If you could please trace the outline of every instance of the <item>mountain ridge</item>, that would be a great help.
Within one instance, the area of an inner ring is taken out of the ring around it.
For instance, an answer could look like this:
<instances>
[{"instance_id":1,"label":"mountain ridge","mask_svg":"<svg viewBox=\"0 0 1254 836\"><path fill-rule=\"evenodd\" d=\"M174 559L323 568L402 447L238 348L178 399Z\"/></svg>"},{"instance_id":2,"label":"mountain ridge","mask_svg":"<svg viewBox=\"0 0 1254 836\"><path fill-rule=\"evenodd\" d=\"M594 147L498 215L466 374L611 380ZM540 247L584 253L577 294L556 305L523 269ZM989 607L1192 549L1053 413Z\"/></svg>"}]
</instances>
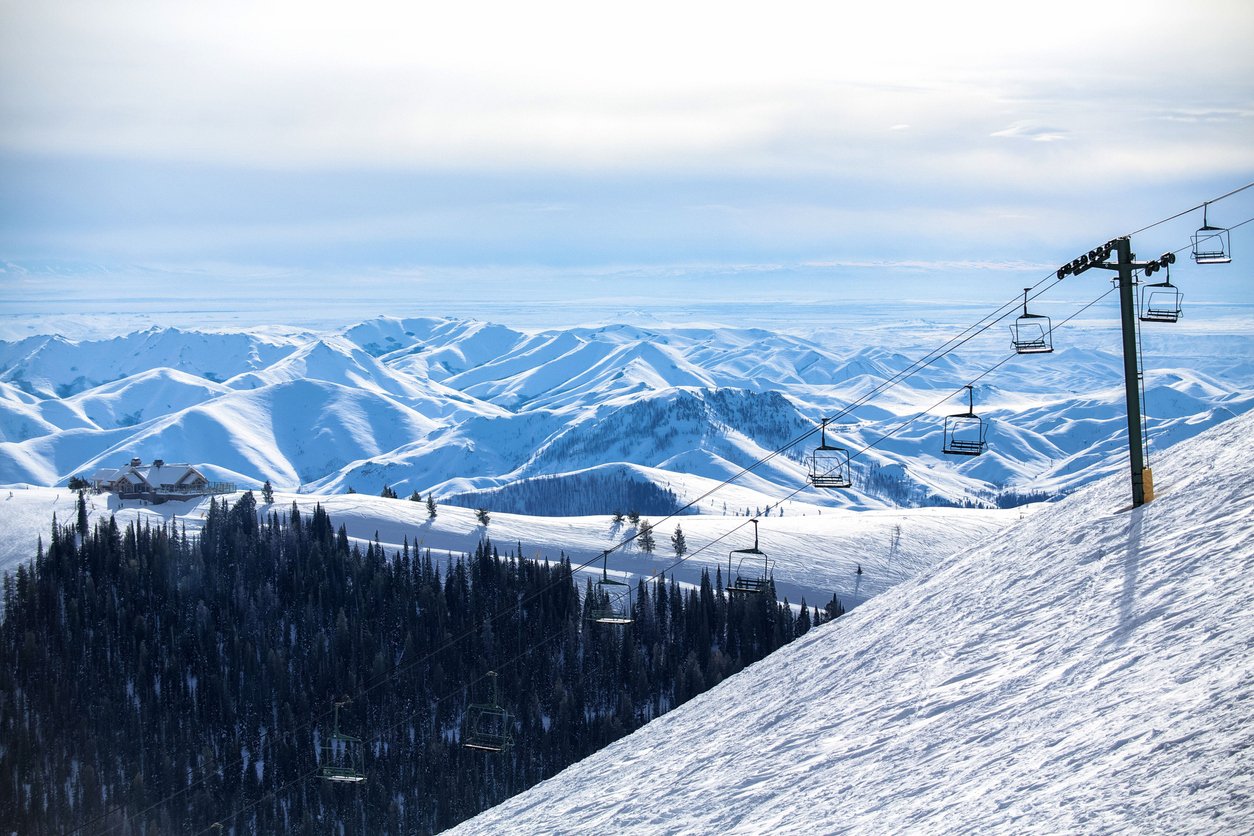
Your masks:
<instances>
[{"instance_id":1,"label":"mountain ridge","mask_svg":"<svg viewBox=\"0 0 1254 836\"><path fill-rule=\"evenodd\" d=\"M219 332L151 329L115 338L76 342L56 337L30 337L0 348L0 483L58 484L134 457L192 461L219 478L255 487L265 480L288 489L379 491L385 486L424 493L491 489L511 480L578 472L600 465L624 464L661 472L689 468L712 478L727 478L800 436L910 364L903 354L874 344L839 353L820 342L760 329L616 326L526 332L491 323L435 318L379 318L330 333ZM860 452L852 492L804 490L799 498L816 506L999 502L1004 495L1060 495L1111 471L1123 432L1119 362L1108 352L1067 346L1053 356L1023 360L976 388L977 409L990 421L990 452L975 462L954 462L938 454L940 415L957 407L941 406L919 421L910 418L982 368L990 343L973 354L940 359L828 429L834 442ZM1196 352L1167 356L1146 372L1150 443L1171 443L1254 406L1254 380L1223 380L1196 366ZM355 397L311 396L304 415L287 408L289 430L263 443L253 428L228 417L238 405L257 425L272 422L238 394L247 390L286 406L310 382L354 389ZM773 459L754 482L766 496L789 494L805 481L804 458L815 443L810 439ZM344 454L314 460L310 447L343 438ZM218 446L192 441L209 413ZM1216 357L1215 374L1254 365ZM399 433L362 412L398 420ZM890 468L895 481L885 482L877 468Z\"/></svg>"}]
</instances>

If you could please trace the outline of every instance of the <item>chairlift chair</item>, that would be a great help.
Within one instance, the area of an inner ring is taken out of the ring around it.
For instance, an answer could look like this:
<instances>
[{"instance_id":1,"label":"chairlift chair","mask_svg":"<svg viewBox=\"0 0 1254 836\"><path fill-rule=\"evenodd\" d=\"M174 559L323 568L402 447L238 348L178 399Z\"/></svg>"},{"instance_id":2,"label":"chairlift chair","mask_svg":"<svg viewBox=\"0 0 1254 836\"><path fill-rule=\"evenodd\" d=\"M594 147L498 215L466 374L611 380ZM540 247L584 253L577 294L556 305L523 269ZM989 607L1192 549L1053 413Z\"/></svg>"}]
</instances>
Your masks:
<instances>
[{"instance_id":1,"label":"chairlift chair","mask_svg":"<svg viewBox=\"0 0 1254 836\"><path fill-rule=\"evenodd\" d=\"M983 420L973 412L973 387L967 384L969 407L967 412L952 414L945 417L942 453L950 455L977 456L985 451L987 426Z\"/></svg>"},{"instance_id":2,"label":"chairlift chair","mask_svg":"<svg viewBox=\"0 0 1254 836\"><path fill-rule=\"evenodd\" d=\"M492 701L488 703L478 703L468 705L462 744L465 748L491 752L502 752L512 746L512 716L498 703L497 676L496 671L490 671L486 674L492 681Z\"/></svg>"},{"instance_id":3,"label":"chairlift chair","mask_svg":"<svg viewBox=\"0 0 1254 836\"><path fill-rule=\"evenodd\" d=\"M1030 354L1049 353L1053 352L1052 339L1052 326L1050 318L1044 315L1029 313L1027 305L1030 288L1024 288L1023 314L1010 326L1013 346L1017 354Z\"/></svg>"},{"instance_id":4,"label":"chairlift chair","mask_svg":"<svg viewBox=\"0 0 1254 836\"><path fill-rule=\"evenodd\" d=\"M847 488L852 487L849 450L841 447L826 444L825 430L828 420L824 418L821 425L821 445L812 453L810 461L809 481L812 486L819 488Z\"/></svg>"},{"instance_id":5,"label":"chairlift chair","mask_svg":"<svg viewBox=\"0 0 1254 836\"><path fill-rule=\"evenodd\" d=\"M626 582L609 578L607 565L608 551L603 553L603 574L601 579L596 582L594 590L595 599L590 614L590 619L598 624L625 625L633 623L631 585Z\"/></svg>"},{"instance_id":6,"label":"chairlift chair","mask_svg":"<svg viewBox=\"0 0 1254 836\"><path fill-rule=\"evenodd\" d=\"M324 741L321 746L321 756L320 777L331 782L357 784L365 781L364 764L364 748L361 739L341 733L338 724L338 713L341 706L348 704L349 700L345 698L334 702L334 721L333 732Z\"/></svg>"},{"instance_id":7,"label":"chairlift chair","mask_svg":"<svg viewBox=\"0 0 1254 836\"><path fill-rule=\"evenodd\" d=\"M1204 215L1203 225L1192 237L1192 257L1196 264L1225 264L1231 262L1230 234L1227 228L1213 226L1209 224L1207 215L1208 203L1203 205Z\"/></svg>"},{"instance_id":8,"label":"chairlift chair","mask_svg":"<svg viewBox=\"0 0 1254 836\"><path fill-rule=\"evenodd\" d=\"M754 527L754 544L752 548L733 550L729 553L729 584L726 591L735 594L760 594L767 591L770 580L770 562L766 554L758 548L758 519L751 520ZM751 568L759 557L762 562L762 575L757 575L743 566L746 559L751 561ZM733 561L737 561L734 572L732 567Z\"/></svg>"},{"instance_id":9,"label":"chairlift chair","mask_svg":"<svg viewBox=\"0 0 1254 836\"><path fill-rule=\"evenodd\" d=\"M1168 269L1164 282L1141 285L1140 293L1139 320L1147 322L1165 322L1176 323L1182 315L1182 294L1176 286L1171 283Z\"/></svg>"}]
</instances>

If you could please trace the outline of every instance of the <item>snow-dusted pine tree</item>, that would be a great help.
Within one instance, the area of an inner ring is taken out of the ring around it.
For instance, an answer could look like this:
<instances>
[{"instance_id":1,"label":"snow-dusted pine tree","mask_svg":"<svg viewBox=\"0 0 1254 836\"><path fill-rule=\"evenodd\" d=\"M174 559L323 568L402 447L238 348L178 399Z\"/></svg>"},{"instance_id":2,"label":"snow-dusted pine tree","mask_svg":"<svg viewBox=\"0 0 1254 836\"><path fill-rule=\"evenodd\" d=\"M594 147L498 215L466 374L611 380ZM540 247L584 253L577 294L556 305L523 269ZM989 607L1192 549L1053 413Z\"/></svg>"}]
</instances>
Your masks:
<instances>
[{"instance_id":1,"label":"snow-dusted pine tree","mask_svg":"<svg viewBox=\"0 0 1254 836\"><path fill-rule=\"evenodd\" d=\"M677 557L682 557L687 553L687 549L685 537L682 531L682 527L677 524L671 539L672 547Z\"/></svg>"}]
</instances>

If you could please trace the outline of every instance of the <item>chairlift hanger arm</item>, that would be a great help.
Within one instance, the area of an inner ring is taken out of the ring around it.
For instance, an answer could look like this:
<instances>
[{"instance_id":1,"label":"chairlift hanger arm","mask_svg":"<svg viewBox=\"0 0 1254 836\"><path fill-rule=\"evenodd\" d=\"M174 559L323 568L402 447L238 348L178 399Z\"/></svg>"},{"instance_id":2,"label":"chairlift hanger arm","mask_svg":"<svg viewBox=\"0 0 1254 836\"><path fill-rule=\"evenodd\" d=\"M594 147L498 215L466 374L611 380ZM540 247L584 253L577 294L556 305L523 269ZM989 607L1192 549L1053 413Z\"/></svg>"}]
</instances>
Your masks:
<instances>
[{"instance_id":1,"label":"chairlift hanger arm","mask_svg":"<svg viewBox=\"0 0 1254 836\"><path fill-rule=\"evenodd\" d=\"M1060 281L1069 275L1077 276L1086 271L1093 268L1116 271L1129 265L1109 261L1110 257L1124 238L1110 240L1057 269L1057 277ZM1146 261L1130 261L1133 270L1165 266L1176 261L1174 252L1167 252L1157 259Z\"/></svg>"},{"instance_id":2,"label":"chairlift hanger arm","mask_svg":"<svg viewBox=\"0 0 1254 836\"><path fill-rule=\"evenodd\" d=\"M1140 261L1134 260L1129 263L1133 270L1143 270L1147 268L1161 268L1176 261L1174 253L1169 252L1164 254L1158 258L1145 261ZM1091 264L1090 267L1114 271L1118 271L1121 265L1116 262L1112 263L1102 262L1104 263Z\"/></svg>"}]
</instances>

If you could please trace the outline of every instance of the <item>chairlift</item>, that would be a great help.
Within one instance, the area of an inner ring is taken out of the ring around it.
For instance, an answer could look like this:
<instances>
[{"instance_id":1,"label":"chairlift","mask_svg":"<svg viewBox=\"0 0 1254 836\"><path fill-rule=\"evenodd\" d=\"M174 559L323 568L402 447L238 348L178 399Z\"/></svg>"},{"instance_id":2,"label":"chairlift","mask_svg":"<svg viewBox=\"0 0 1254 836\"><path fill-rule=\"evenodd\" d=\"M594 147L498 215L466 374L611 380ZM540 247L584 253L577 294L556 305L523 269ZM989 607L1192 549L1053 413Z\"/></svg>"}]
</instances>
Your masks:
<instances>
[{"instance_id":1,"label":"chairlift","mask_svg":"<svg viewBox=\"0 0 1254 836\"><path fill-rule=\"evenodd\" d=\"M603 555L603 574L601 579L596 582L593 593L595 597L590 615L592 621L603 624L624 625L633 623L631 584L626 582L610 578L607 572L608 550Z\"/></svg>"},{"instance_id":2,"label":"chairlift","mask_svg":"<svg viewBox=\"0 0 1254 836\"><path fill-rule=\"evenodd\" d=\"M1017 354L1034 354L1049 353L1053 352L1052 339L1052 327L1050 318L1045 315L1029 313L1027 305L1030 288L1024 288L1023 314L1010 326L1013 346Z\"/></svg>"},{"instance_id":3,"label":"chairlift","mask_svg":"<svg viewBox=\"0 0 1254 836\"><path fill-rule=\"evenodd\" d=\"M1176 286L1171 283L1168 267L1164 282L1141 285L1140 292L1139 319L1146 322L1177 322L1182 315L1182 294Z\"/></svg>"},{"instance_id":4,"label":"chairlift","mask_svg":"<svg viewBox=\"0 0 1254 836\"><path fill-rule=\"evenodd\" d=\"M1203 204L1204 216L1203 226L1192 235L1192 257L1196 264L1225 264L1231 262L1231 254L1229 229L1221 227L1211 226L1208 221L1207 213L1209 203Z\"/></svg>"},{"instance_id":5,"label":"chairlift","mask_svg":"<svg viewBox=\"0 0 1254 836\"><path fill-rule=\"evenodd\" d=\"M338 722L339 709L351 701L347 697L334 701L334 721L333 732L321 745L321 759L320 774L323 779L333 782L355 784L364 782L366 778L364 771L364 748L361 739L341 733Z\"/></svg>"},{"instance_id":6,"label":"chairlift","mask_svg":"<svg viewBox=\"0 0 1254 836\"><path fill-rule=\"evenodd\" d=\"M767 591L770 580L770 562L766 554L758 548L758 519L751 520L754 527L754 544L752 548L733 550L729 553L729 584L727 591L734 594L759 594ZM759 575L752 571L760 557L763 572ZM746 560L750 561L749 568L744 565ZM737 562L733 573L733 561Z\"/></svg>"},{"instance_id":7,"label":"chairlift","mask_svg":"<svg viewBox=\"0 0 1254 836\"><path fill-rule=\"evenodd\" d=\"M969 407L967 412L945 416L942 453L951 455L978 456L986 449L986 423L973 412L973 386L965 385L968 392Z\"/></svg>"},{"instance_id":8,"label":"chairlift","mask_svg":"<svg viewBox=\"0 0 1254 836\"><path fill-rule=\"evenodd\" d=\"M842 447L827 445L825 432L828 420L824 418L821 425L821 444L811 455L809 475L809 481L812 486L819 488L847 488L852 487L849 451Z\"/></svg>"},{"instance_id":9,"label":"chairlift","mask_svg":"<svg viewBox=\"0 0 1254 836\"><path fill-rule=\"evenodd\" d=\"M512 716L498 703L497 674L494 670L487 673L492 683L492 700L488 703L479 703L468 705L462 744L465 748L491 752L502 752L512 746Z\"/></svg>"}]
</instances>

